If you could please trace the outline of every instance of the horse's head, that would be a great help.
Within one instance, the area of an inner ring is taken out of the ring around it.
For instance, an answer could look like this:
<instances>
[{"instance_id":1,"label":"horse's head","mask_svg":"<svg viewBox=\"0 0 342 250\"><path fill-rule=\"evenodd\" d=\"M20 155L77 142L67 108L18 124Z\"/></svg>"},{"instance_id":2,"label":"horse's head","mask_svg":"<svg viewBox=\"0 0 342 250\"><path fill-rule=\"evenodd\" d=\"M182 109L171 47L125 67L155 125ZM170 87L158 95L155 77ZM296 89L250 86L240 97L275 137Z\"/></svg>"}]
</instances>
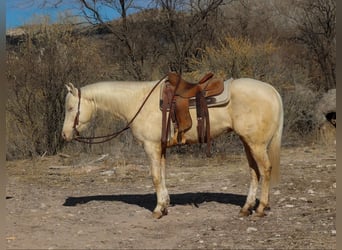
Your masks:
<instances>
[{"instance_id":1,"label":"horse's head","mask_svg":"<svg viewBox=\"0 0 342 250\"><path fill-rule=\"evenodd\" d=\"M70 141L74 138L75 134L78 135L78 133L86 129L91 121L94 109L94 103L87 99L82 97L80 89L76 88L72 83L67 83L66 87L68 91L65 102L65 116L62 133L62 136L66 141Z\"/></svg>"}]
</instances>

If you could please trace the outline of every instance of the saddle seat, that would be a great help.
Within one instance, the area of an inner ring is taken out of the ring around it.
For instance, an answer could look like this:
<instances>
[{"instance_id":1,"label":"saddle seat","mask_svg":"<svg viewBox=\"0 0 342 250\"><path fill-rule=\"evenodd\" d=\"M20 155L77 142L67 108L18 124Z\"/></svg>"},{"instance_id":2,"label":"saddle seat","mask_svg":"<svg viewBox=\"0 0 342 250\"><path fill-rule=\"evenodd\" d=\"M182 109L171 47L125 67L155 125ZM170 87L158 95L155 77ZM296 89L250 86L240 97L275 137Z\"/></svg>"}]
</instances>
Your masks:
<instances>
[{"instance_id":1,"label":"saddle seat","mask_svg":"<svg viewBox=\"0 0 342 250\"><path fill-rule=\"evenodd\" d=\"M209 146L210 135L209 114L206 99L208 97L216 96L222 93L224 89L224 83L222 79L214 78L212 73L207 74L197 83L192 83L185 80L175 72L169 72L162 95L163 103L163 110L162 143L164 150L161 151L165 153L166 145L185 144L186 142L185 132L189 130L192 126L192 121L189 109L190 99L196 98L197 125L198 139L200 143L207 142ZM169 121L166 117L166 112L168 111L174 126L174 135L171 141L168 141L170 131Z\"/></svg>"},{"instance_id":2,"label":"saddle seat","mask_svg":"<svg viewBox=\"0 0 342 250\"><path fill-rule=\"evenodd\" d=\"M174 72L169 72L168 75L168 81L173 87L174 85L175 89L178 83L178 88L176 90L175 95L180 97L187 98L195 97L198 92L204 91L205 95L203 96L208 97L218 95L222 92L224 88L223 81L222 79L212 79L213 75L213 73L208 73L197 83L192 83L187 81L180 77L181 76Z\"/></svg>"}]
</instances>

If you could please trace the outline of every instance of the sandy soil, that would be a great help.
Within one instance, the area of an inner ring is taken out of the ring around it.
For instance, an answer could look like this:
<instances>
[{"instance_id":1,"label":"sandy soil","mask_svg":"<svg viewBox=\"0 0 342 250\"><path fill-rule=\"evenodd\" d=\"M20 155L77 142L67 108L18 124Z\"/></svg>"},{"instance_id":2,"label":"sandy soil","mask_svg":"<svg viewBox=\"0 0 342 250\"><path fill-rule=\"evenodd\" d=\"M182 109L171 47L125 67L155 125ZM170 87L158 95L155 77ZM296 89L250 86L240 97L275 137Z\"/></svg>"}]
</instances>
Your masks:
<instances>
[{"instance_id":1,"label":"sandy soil","mask_svg":"<svg viewBox=\"0 0 342 250\"><path fill-rule=\"evenodd\" d=\"M11 161L7 163L7 228L6 237L8 249L142 249L174 249L178 248L197 249L336 249L336 147L328 146L283 147L281 162L281 183L271 189L271 208L266 217L255 221L252 217L244 218L238 217L238 213L245 200L249 183L249 173L245 156L242 152L228 154L216 153L213 158L208 159L203 156L186 154L168 154L167 184L171 198L171 206L168 215L159 220L153 219L151 213L156 200L147 161L144 155L135 156L127 154L103 155L60 155L32 160Z\"/></svg>"}]
</instances>

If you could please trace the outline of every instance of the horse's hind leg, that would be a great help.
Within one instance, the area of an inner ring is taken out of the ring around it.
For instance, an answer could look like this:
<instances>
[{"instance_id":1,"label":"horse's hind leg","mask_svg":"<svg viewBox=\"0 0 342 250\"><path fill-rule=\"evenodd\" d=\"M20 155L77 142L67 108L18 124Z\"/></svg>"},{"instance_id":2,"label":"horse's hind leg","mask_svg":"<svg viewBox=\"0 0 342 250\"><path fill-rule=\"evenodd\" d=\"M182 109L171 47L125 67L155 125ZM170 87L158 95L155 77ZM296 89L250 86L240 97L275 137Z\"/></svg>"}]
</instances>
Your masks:
<instances>
[{"instance_id":1,"label":"horse's hind leg","mask_svg":"<svg viewBox=\"0 0 342 250\"><path fill-rule=\"evenodd\" d=\"M241 216L247 216L251 214L256 201L256 195L259 181L260 177L260 173L257 164L254 159L251 151L250 148L244 140L242 140L245 150L250 169L251 173L251 181L248 194L246 201L239 214Z\"/></svg>"},{"instance_id":2,"label":"horse's hind leg","mask_svg":"<svg viewBox=\"0 0 342 250\"><path fill-rule=\"evenodd\" d=\"M271 168L271 164L267 153L267 149L265 145L259 145L252 148L251 147L251 152L256 163L258 167L261 177L261 189L260 202L256 210L256 211L255 215L261 217L265 215L264 210L266 209L264 208L269 208L269 190L270 186Z\"/></svg>"}]
</instances>

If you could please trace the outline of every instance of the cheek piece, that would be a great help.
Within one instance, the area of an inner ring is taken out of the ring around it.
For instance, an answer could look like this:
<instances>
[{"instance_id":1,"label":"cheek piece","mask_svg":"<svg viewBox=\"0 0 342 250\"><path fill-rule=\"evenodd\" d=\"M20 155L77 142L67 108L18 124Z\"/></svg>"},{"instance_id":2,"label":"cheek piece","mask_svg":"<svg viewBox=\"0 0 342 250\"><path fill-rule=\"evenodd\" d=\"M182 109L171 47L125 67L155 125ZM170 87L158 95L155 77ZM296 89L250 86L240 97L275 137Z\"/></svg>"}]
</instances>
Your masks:
<instances>
[{"instance_id":1,"label":"cheek piece","mask_svg":"<svg viewBox=\"0 0 342 250\"><path fill-rule=\"evenodd\" d=\"M79 123L80 110L81 96L81 91L82 90L78 89L78 98L79 98L78 102L78 106L76 115L74 120L73 129L75 131L76 135L77 136L81 135L80 134L76 127L77 127L77 126Z\"/></svg>"}]
</instances>

